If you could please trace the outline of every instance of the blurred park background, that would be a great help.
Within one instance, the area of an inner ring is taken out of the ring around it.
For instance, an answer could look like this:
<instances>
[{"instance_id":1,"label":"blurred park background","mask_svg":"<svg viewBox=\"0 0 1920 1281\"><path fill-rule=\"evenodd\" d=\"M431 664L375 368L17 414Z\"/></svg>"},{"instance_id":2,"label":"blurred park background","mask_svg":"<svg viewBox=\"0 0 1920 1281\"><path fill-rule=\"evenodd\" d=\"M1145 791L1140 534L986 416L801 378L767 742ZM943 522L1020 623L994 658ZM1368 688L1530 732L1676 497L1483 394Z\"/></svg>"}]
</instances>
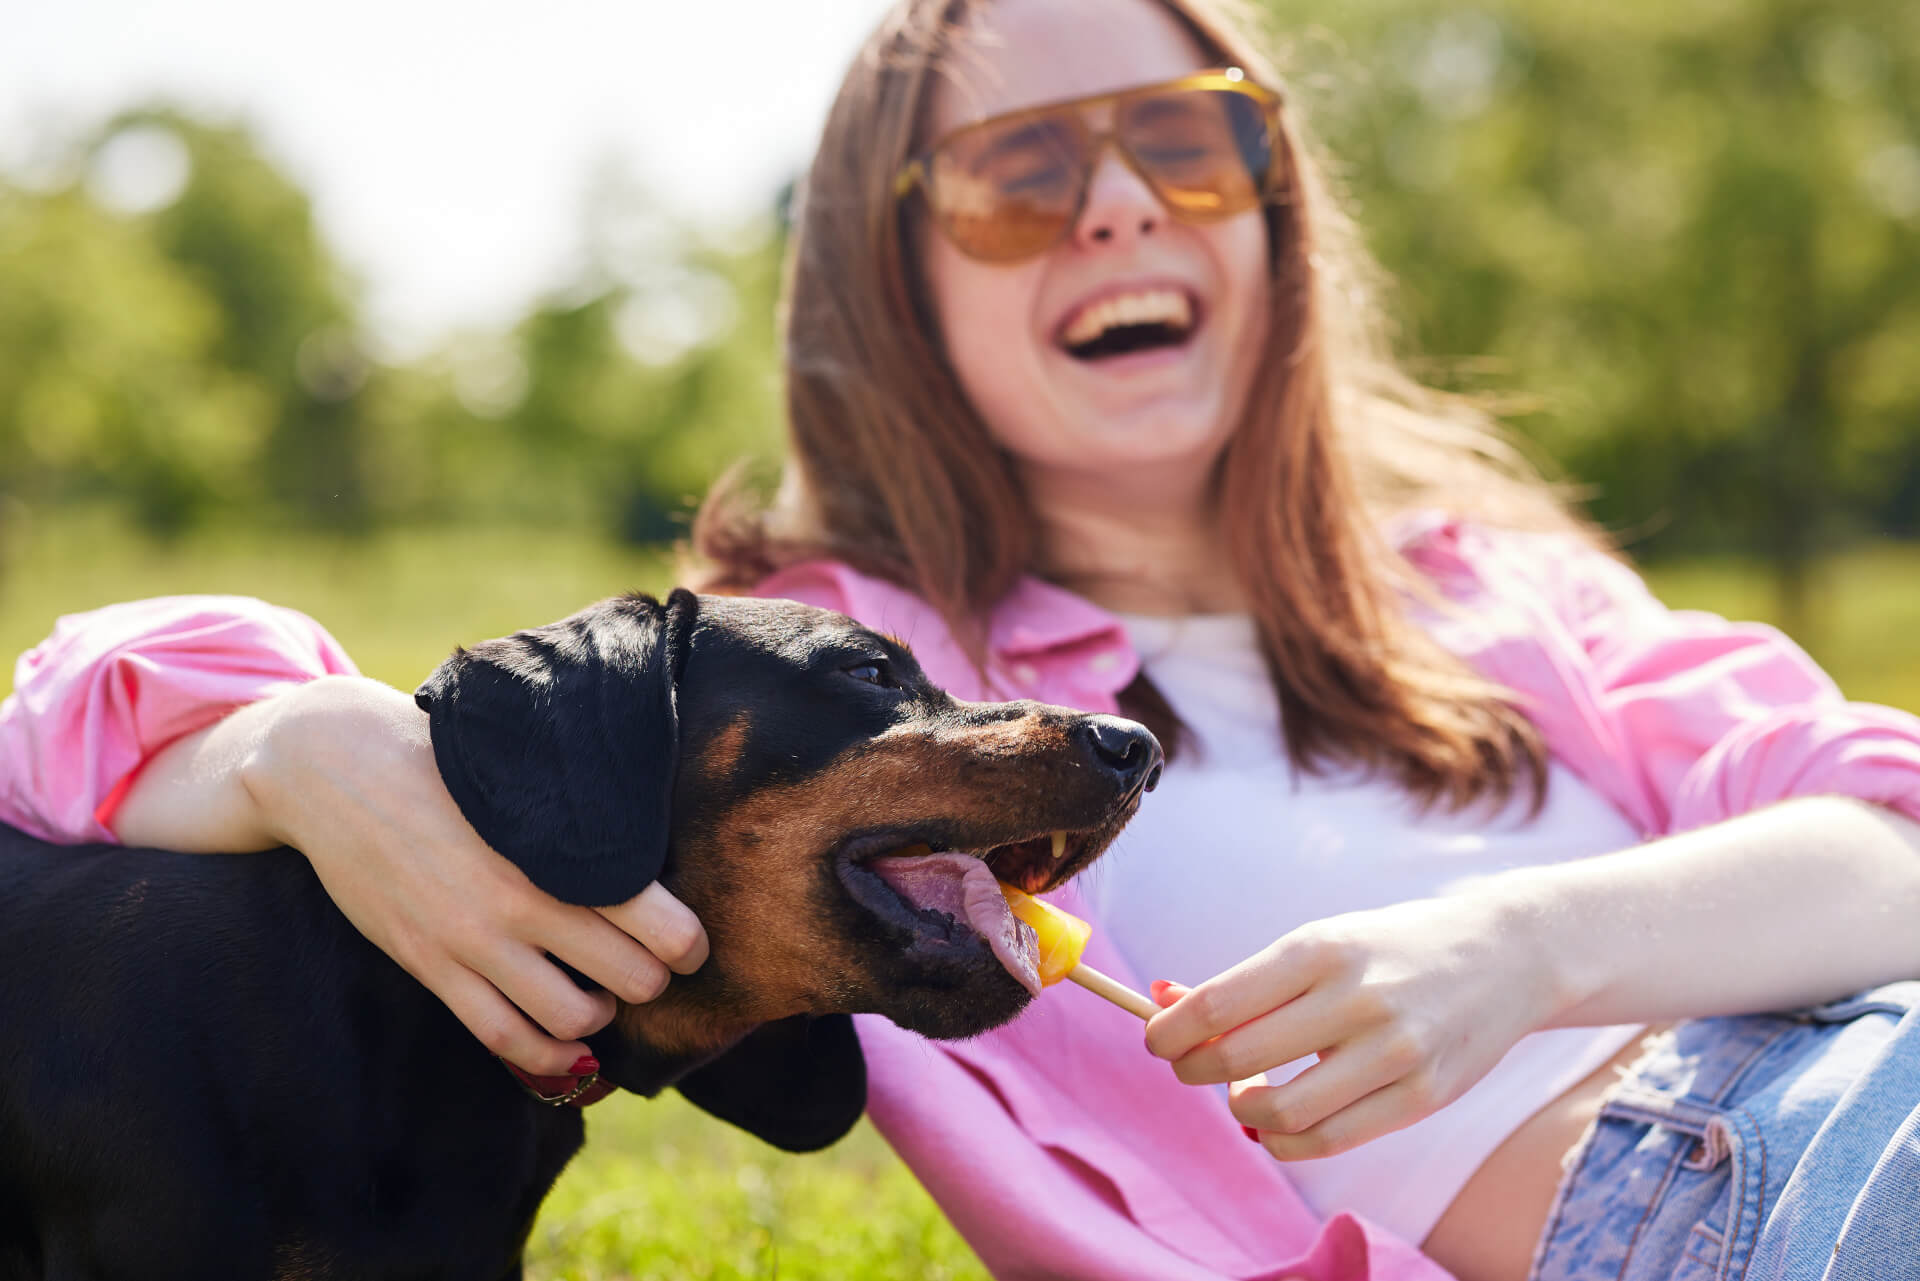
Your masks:
<instances>
[{"instance_id":1,"label":"blurred park background","mask_svg":"<svg viewBox=\"0 0 1920 1281\"><path fill-rule=\"evenodd\" d=\"M663 587L690 506L723 465L750 456L769 474L780 454L773 320L784 186L797 175L844 61L882 6L878 0L601 5L571 0L534 18L353 0L311 32L229 0L197 0L151 14L124 0L39 7L0 55L0 651L12 659L64 613L135 595L182 591L250 592L310 610L377 676L410 687L453 645L554 617L613 590ZM1403 351L1423 377L1487 395L1627 546L1670 602L1783 623L1860 699L1920 705L1920 6L1908 0L1490 0L1463 6L1420 0L1268 1L1294 100L1314 125L1396 290ZM781 1158L679 1105L615 1104L590 1119L603 1136L568 1176L535 1236L540 1277L980 1276L977 1265L870 1132L812 1161Z\"/></svg>"}]
</instances>

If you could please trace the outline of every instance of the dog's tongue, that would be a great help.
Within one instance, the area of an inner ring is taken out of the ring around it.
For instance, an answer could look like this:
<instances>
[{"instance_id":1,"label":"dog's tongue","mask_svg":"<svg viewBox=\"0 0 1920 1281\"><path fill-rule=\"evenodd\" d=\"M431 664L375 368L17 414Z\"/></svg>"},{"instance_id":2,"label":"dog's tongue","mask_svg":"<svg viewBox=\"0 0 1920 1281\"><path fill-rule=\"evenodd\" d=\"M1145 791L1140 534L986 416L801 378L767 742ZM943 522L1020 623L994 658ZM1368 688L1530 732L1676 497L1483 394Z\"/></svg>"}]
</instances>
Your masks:
<instances>
[{"instance_id":1,"label":"dog's tongue","mask_svg":"<svg viewBox=\"0 0 1920 1281\"><path fill-rule=\"evenodd\" d=\"M964 921L986 941L1008 972L1035 996L1041 992L1036 937L1032 928L1014 918L993 874L981 859L958 853L929 854L918 856L876 858L868 866L914 907L945 912Z\"/></svg>"}]
</instances>

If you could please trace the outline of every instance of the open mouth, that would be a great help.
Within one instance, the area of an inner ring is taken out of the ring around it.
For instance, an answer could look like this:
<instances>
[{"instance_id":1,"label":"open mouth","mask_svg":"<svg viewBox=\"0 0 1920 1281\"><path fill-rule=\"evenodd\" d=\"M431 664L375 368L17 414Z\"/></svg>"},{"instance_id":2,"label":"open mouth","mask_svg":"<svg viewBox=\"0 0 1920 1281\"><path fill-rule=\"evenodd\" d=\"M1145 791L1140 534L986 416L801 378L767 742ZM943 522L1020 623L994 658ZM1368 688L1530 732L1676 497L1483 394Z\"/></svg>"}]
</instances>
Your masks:
<instances>
[{"instance_id":1,"label":"open mouth","mask_svg":"<svg viewBox=\"0 0 1920 1281\"><path fill-rule=\"evenodd\" d=\"M1201 313L1197 301L1182 288L1153 287L1105 297L1077 310L1066 319L1056 336L1059 344L1073 359L1091 362L1148 351L1180 347L1189 342L1200 327Z\"/></svg>"},{"instance_id":2,"label":"open mouth","mask_svg":"<svg viewBox=\"0 0 1920 1281\"><path fill-rule=\"evenodd\" d=\"M984 944L1007 972L1035 996L1040 990L1036 936L1032 928L1014 918L1000 889L1001 880L1032 894L1055 888L1098 853L1118 826L1114 824L1097 829L1055 831L994 845L966 848L911 833L893 832L862 835L843 844L837 861L841 879L855 900L883 921L910 934L914 951L955 953Z\"/></svg>"}]
</instances>

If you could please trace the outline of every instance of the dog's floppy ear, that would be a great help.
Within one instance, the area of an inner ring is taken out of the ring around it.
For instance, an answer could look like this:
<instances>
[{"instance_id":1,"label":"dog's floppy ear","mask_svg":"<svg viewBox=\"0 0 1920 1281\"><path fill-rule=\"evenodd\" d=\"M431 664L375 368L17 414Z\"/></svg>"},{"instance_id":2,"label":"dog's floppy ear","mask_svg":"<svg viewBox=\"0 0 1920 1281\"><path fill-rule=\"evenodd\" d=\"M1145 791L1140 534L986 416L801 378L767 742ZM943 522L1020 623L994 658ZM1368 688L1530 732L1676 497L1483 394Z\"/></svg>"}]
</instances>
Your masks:
<instances>
[{"instance_id":1,"label":"dog's floppy ear","mask_svg":"<svg viewBox=\"0 0 1920 1281\"><path fill-rule=\"evenodd\" d=\"M763 1025L725 1053L675 1083L682 1094L702 1109L790 1152L812 1152L833 1144L850 1130L864 1112L867 1089L865 1064L850 1015L831 1014L820 1016L798 1015Z\"/></svg>"},{"instance_id":2,"label":"dog's floppy ear","mask_svg":"<svg viewBox=\"0 0 1920 1281\"><path fill-rule=\"evenodd\" d=\"M699 603L694 594L678 589L664 605L645 595L609 599L558 622L457 651L416 690L416 703L428 713L436 764L463 815L489 845L520 867L539 888L566 902L598 907L626 901L659 876L666 859L670 801L678 758L677 687Z\"/></svg>"}]
</instances>

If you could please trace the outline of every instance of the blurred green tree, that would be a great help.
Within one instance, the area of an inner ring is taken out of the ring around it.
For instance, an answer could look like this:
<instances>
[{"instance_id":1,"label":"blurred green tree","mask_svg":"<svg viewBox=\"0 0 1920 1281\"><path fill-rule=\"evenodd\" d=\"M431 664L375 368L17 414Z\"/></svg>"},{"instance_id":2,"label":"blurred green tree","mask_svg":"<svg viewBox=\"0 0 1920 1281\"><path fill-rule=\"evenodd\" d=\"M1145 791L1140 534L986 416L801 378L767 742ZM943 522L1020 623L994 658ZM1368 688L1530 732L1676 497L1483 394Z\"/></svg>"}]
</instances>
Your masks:
<instances>
[{"instance_id":1,"label":"blurred green tree","mask_svg":"<svg viewBox=\"0 0 1920 1281\"><path fill-rule=\"evenodd\" d=\"M0 491L52 502L105 499L125 505L147 529L165 534L221 511L236 519L357 530L388 521L534 519L594 525L643 541L671 537L707 482L734 457L778 448L772 318L780 249L771 221L717 238L666 216L642 188L614 173L601 182L585 214L579 267L508 331L461 333L407 366L383 366L366 355L354 293L316 229L308 197L269 160L247 130L155 107L119 114L72 148L66 179L42 190L0 180L0 448Z\"/></svg>"},{"instance_id":2,"label":"blurred green tree","mask_svg":"<svg viewBox=\"0 0 1920 1281\"><path fill-rule=\"evenodd\" d=\"M1395 302L1414 350L1470 359L1453 367L1469 383L1537 391L1547 408L1521 425L1593 493L1592 511L1651 550L1760 549L1777 568L1785 616L1809 629L1809 571L1818 552L1841 534L1920 527L1911 506L1920 484L1920 138L1920 9L1905 0L1737 0L1679 6L1659 0L1573 5L1546 0L1493 0L1441 9L1413 0L1356 0L1335 10L1297 0L1269 0L1300 80L1380 258L1402 287Z\"/></svg>"},{"instance_id":3,"label":"blurred green tree","mask_svg":"<svg viewBox=\"0 0 1920 1281\"><path fill-rule=\"evenodd\" d=\"M428 430L414 433L416 447L432 460L393 468L443 477L434 494L415 494L436 510L598 525L633 541L659 541L683 534L685 514L719 470L741 455L764 455L779 449L773 321L781 247L771 226L736 230L718 242L665 214L644 190L617 175L604 178L589 203L574 278L535 305L510 332L459 334L414 371L427 404L411 408ZM398 449L398 423L377 433Z\"/></svg>"},{"instance_id":4,"label":"blurred green tree","mask_svg":"<svg viewBox=\"0 0 1920 1281\"><path fill-rule=\"evenodd\" d=\"M67 180L46 192L0 183L0 350L0 440L15 463L0 486L56 499L107 496L123 500L150 531L172 532L223 506L259 513L283 508L303 522L358 528L366 519L353 400L368 370L353 336L350 303L330 254L315 232L306 195L267 161L246 129L205 123L173 110L150 109L118 115L74 148Z\"/></svg>"},{"instance_id":5,"label":"blurred green tree","mask_svg":"<svg viewBox=\"0 0 1920 1281\"><path fill-rule=\"evenodd\" d=\"M213 302L219 320L212 356L220 366L252 379L271 399L269 426L257 464L267 498L305 523L349 529L365 528L370 515L363 466L362 420L353 403L370 371L356 334L351 291L315 224L308 195L270 161L248 129L196 120L176 110L145 109L110 120L92 153L135 130L163 130L178 138L188 156L189 174L178 197L150 215L149 233L164 254L190 274Z\"/></svg>"},{"instance_id":6,"label":"blurred green tree","mask_svg":"<svg viewBox=\"0 0 1920 1281\"><path fill-rule=\"evenodd\" d=\"M168 259L138 225L101 210L76 187L45 196L0 183L0 391L0 495L52 500L109 496L124 500L148 528L162 532L181 528L227 490L243 488L272 420L272 395L258 379L225 366L215 356L224 322L217 305L178 264Z\"/></svg>"},{"instance_id":7,"label":"blurred green tree","mask_svg":"<svg viewBox=\"0 0 1920 1281\"><path fill-rule=\"evenodd\" d=\"M1289 94L1304 103L1398 292L1385 302L1425 373L1475 391L1534 393L1540 408L1515 420L1641 551L1762 550L1777 567L1791 622L1806 632L1813 560L1829 542L1861 530L1920 533L1920 28L1911 0L1709 0L1682 6L1663 0L1488 0L1443 8L1428 0L1263 0L1292 56ZM576 265L511 327L452 335L432 354L397 367L368 358L356 295L316 228L309 201L243 127L153 108L117 116L74 147L69 180L33 189L0 177L0 494L124 502L150 529L174 529L214 512L349 530L391 521L536 519L607 528L639 540L675 533L690 502L735 457L779 452L773 312L782 244L771 225L725 235L670 216L644 187L609 169L585 207Z\"/></svg>"}]
</instances>

